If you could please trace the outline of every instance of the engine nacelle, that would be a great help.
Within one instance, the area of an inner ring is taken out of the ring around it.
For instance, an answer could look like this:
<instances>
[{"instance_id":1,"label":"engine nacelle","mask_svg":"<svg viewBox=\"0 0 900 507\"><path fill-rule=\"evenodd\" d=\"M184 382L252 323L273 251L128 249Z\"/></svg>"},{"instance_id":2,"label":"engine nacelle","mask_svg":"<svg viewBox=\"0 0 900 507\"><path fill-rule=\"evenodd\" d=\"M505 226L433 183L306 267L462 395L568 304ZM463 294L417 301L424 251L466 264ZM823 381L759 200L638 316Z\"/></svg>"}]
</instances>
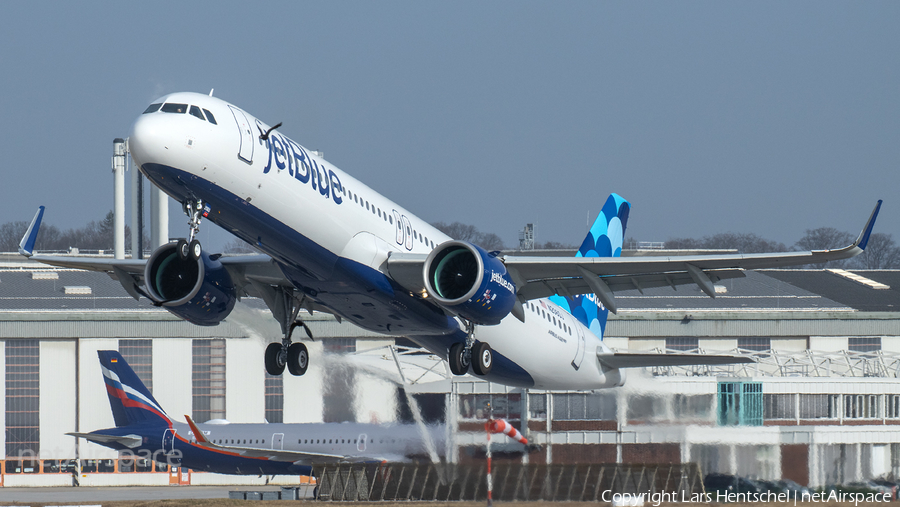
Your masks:
<instances>
[{"instance_id":1,"label":"engine nacelle","mask_svg":"<svg viewBox=\"0 0 900 507\"><path fill-rule=\"evenodd\" d=\"M234 285L227 271L219 261L213 259L204 251L198 260L180 259L176 249L177 243L173 242L162 246L155 250L146 264L144 278L148 294L152 299L177 316L196 325L209 326L216 325L226 318L233 309L236 299Z\"/></svg>"},{"instance_id":2,"label":"engine nacelle","mask_svg":"<svg viewBox=\"0 0 900 507\"><path fill-rule=\"evenodd\" d=\"M425 288L430 297L443 307L477 324L496 325L511 312L516 300L516 289L503 263L480 247L463 241L448 241L438 246L427 258L424 267Z\"/></svg>"}]
</instances>

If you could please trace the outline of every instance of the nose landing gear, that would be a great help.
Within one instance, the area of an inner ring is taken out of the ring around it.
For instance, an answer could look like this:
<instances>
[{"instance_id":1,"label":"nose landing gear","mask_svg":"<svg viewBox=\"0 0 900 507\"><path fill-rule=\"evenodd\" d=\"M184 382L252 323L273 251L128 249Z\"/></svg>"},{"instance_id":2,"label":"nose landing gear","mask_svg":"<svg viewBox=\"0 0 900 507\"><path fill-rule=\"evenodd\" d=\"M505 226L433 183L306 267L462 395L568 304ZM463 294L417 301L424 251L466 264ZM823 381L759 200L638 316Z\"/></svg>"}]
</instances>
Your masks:
<instances>
[{"instance_id":1,"label":"nose landing gear","mask_svg":"<svg viewBox=\"0 0 900 507\"><path fill-rule=\"evenodd\" d=\"M185 213L189 218L188 222L190 229L189 238L185 239L179 239L177 243L177 251L180 258L184 260L188 259L192 260L196 260L200 258L202 251L201 243L195 237L199 232L200 223L203 217L207 217L209 210L209 206L204 206L202 200L197 200L188 200L183 203L183 209Z\"/></svg>"}]
</instances>

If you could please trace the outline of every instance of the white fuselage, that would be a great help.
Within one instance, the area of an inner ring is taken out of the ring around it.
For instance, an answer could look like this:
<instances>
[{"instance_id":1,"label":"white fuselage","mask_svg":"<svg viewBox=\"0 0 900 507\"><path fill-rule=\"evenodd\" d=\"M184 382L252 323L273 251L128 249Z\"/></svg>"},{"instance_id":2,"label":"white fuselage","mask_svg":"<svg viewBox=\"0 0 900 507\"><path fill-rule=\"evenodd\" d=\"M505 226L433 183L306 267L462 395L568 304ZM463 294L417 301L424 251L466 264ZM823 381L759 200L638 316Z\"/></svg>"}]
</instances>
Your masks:
<instances>
[{"instance_id":1,"label":"white fuselage","mask_svg":"<svg viewBox=\"0 0 900 507\"><path fill-rule=\"evenodd\" d=\"M187 113L150 112L137 118L128 144L133 157L145 175L175 199L200 198L211 207L208 218L277 260L290 281L335 313L367 329L409 337L445 358L450 345L466 337L456 321L433 309L433 304L417 295L392 293L384 267L390 252L427 253L451 238L312 152L273 130L267 141L259 138L270 126L221 99L194 93L175 93L157 100L161 103L196 106L214 114L216 124ZM539 388L583 390L621 385L625 376L618 370L604 371L596 357L597 350L609 351L598 337L568 313L545 298L527 303L524 323L509 315L497 326L478 326L475 338L489 343L499 357L488 379L507 384ZM399 310L403 325L396 325Z\"/></svg>"}]
</instances>

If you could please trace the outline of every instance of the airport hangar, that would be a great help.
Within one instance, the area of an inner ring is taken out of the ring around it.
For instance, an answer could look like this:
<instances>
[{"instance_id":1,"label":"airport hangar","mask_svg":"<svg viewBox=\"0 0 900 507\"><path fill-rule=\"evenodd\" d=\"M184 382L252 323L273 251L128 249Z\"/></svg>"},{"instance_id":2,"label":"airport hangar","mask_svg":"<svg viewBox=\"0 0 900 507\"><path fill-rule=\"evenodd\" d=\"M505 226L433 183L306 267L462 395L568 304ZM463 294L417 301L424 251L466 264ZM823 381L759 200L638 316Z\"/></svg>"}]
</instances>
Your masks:
<instances>
[{"instance_id":1,"label":"airport hangar","mask_svg":"<svg viewBox=\"0 0 900 507\"><path fill-rule=\"evenodd\" d=\"M95 351L117 348L134 367L166 411L177 420L190 413L196 421L269 422L413 422L397 383L404 382L417 400L428 423L447 420L453 460L463 462L484 458L483 422L489 401L495 417L507 418L541 448L524 454L519 444L497 444L495 459L564 463L699 463L703 474L716 471L766 479L789 478L811 486L847 482L888 474L900 476L900 271L764 270L716 286L717 299L710 299L693 286L617 293L620 311L609 319L606 342L616 350L719 352L752 354L758 363L739 366L631 369L625 387L594 392L547 392L494 385L469 376L451 379L446 365L431 355L407 351L410 341L387 339L320 313L306 318L317 340L310 344L312 363L305 377L267 377L261 359L265 345L281 335L262 303L246 298L223 324L209 328L190 325L144 301L136 302L108 275L47 267L13 254L0 256L0 394L0 409L5 414L0 459L0 486L70 485L75 474L82 485L181 484L257 484L267 479L170 470L120 458L114 451L64 434L73 431L84 432L114 426ZM287 484L299 478L277 478Z\"/></svg>"}]
</instances>

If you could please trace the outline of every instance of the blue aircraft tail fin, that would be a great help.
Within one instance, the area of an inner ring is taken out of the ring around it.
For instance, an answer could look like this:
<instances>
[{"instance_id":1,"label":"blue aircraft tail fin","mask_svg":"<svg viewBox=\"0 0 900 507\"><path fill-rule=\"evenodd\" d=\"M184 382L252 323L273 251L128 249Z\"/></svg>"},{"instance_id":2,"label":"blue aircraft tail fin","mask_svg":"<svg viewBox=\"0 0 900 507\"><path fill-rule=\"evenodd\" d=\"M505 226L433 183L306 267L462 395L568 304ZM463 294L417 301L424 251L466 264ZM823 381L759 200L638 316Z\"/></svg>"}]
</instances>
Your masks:
<instances>
[{"instance_id":1,"label":"blue aircraft tail fin","mask_svg":"<svg viewBox=\"0 0 900 507\"><path fill-rule=\"evenodd\" d=\"M101 368L116 426L121 427L141 424L156 423L169 424L170 420L153 396L118 351L98 351Z\"/></svg>"},{"instance_id":2,"label":"blue aircraft tail fin","mask_svg":"<svg viewBox=\"0 0 900 507\"><path fill-rule=\"evenodd\" d=\"M621 255L625 231L630 210L630 203L620 196L614 193L609 196L602 209L576 254L576 257L617 257ZM608 311L596 298L593 294L570 297L552 296L550 300L565 309L595 334L602 339L608 315Z\"/></svg>"}]
</instances>

